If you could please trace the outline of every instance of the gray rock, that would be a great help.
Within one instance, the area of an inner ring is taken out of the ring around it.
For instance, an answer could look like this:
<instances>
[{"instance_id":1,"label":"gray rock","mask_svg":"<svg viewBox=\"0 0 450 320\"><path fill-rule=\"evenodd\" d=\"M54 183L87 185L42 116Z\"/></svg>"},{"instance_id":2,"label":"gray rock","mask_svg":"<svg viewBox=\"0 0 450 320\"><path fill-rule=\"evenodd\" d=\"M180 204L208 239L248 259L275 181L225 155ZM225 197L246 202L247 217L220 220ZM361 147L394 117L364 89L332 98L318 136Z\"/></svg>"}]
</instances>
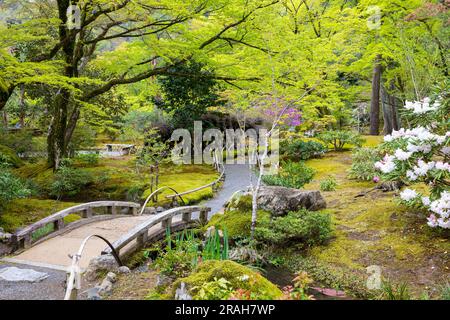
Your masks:
<instances>
[{"instance_id":1,"label":"gray rock","mask_svg":"<svg viewBox=\"0 0 450 320\"><path fill-rule=\"evenodd\" d=\"M315 211L326 208L326 203L320 192L321 191L303 191L296 189L281 187L269 187L265 186L260 189L258 196L258 207L264 210L270 211L275 216L282 216L291 211L296 211L303 208L308 210Z\"/></svg>"},{"instance_id":2,"label":"gray rock","mask_svg":"<svg viewBox=\"0 0 450 320\"><path fill-rule=\"evenodd\" d=\"M110 281L111 283L115 283L117 280L117 275L115 273L111 272L109 272L106 277L106 280Z\"/></svg>"},{"instance_id":3,"label":"gray rock","mask_svg":"<svg viewBox=\"0 0 450 320\"><path fill-rule=\"evenodd\" d=\"M131 272L129 268L126 266L121 266L120 268L119 266L118 272L121 274L127 274Z\"/></svg>"},{"instance_id":4,"label":"gray rock","mask_svg":"<svg viewBox=\"0 0 450 320\"><path fill-rule=\"evenodd\" d=\"M102 300L101 296L99 294L99 287L94 287L94 288L87 289L85 293L87 293L87 300Z\"/></svg>"},{"instance_id":5,"label":"gray rock","mask_svg":"<svg viewBox=\"0 0 450 320\"><path fill-rule=\"evenodd\" d=\"M5 243L9 242L12 237L12 234L8 233L4 233L0 231L0 241Z\"/></svg>"},{"instance_id":6,"label":"gray rock","mask_svg":"<svg viewBox=\"0 0 450 320\"><path fill-rule=\"evenodd\" d=\"M4 228L0 227L0 233L4 233Z\"/></svg>"},{"instance_id":7,"label":"gray rock","mask_svg":"<svg viewBox=\"0 0 450 320\"><path fill-rule=\"evenodd\" d=\"M154 207L147 207L146 209L145 207L144 214L148 214L150 215L155 214L157 213L157 209Z\"/></svg>"},{"instance_id":8,"label":"gray rock","mask_svg":"<svg viewBox=\"0 0 450 320\"><path fill-rule=\"evenodd\" d=\"M175 295L175 300L192 300L192 297L189 293L184 282L182 282L180 286L181 287L177 289Z\"/></svg>"},{"instance_id":9,"label":"gray rock","mask_svg":"<svg viewBox=\"0 0 450 320\"><path fill-rule=\"evenodd\" d=\"M24 282L35 283L40 282L49 277L47 273L40 272L30 269L22 269L15 267L7 267L0 270L0 280L11 282Z\"/></svg>"},{"instance_id":10,"label":"gray rock","mask_svg":"<svg viewBox=\"0 0 450 320\"><path fill-rule=\"evenodd\" d=\"M173 283L175 281L172 278L161 274L160 273L157 277L156 287L166 287Z\"/></svg>"},{"instance_id":11,"label":"gray rock","mask_svg":"<svg viewBox=\"0 0 450 320\"><path fill-rule=\"evenodd\" d=\"M94 258L90 260L89 264L84 274L85 279L89 281L93 281L96 280L100 271L117 271L119 267L115 259L111 254L106 254L108 255L102 255Z\"/></svg>"},{"instance_id":12,"label":"gray rock","mask_svg":"<svg viewBox=\"0 0 450 320\"><path fill-rule=\"evenodd\" d=\"M98 288L98 293L100 296L103 295L109 295L112 293L113 287L113 283L110 281L106 279L104 279L100 286Z\"/></svg>"},{"instance_id":13,"label":"gray rock","mask_svg":"<svg viewBox=\"0 0 450 320\"><path fill-rule=\"evenodd\" d=\"M158 207L156 210L158 214L159 213L164 212L166 210L162 207Z\"/></svg>"}]
</instances>

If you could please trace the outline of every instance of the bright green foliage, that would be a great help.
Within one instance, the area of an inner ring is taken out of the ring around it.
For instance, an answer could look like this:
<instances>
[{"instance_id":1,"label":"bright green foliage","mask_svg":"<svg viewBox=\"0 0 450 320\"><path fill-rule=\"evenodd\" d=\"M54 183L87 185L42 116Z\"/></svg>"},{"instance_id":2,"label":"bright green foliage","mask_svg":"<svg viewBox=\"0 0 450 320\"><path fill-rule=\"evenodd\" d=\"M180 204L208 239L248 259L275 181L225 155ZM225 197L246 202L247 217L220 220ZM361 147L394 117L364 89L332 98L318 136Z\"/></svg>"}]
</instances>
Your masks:
<instances>
[{"instance_id":1,"label":"bright green foliage","mask_svg":"<svg viewBox=\"0 0 450 320\"><path fill-rule=\"evenodd\" d=\"M199 300L226 300L233 294L233 289L230 282L224 278L217 279L215 276L214 279L211 281L206 282L200 286L192 288L192 291L197 292L194 299Z\"/></svg>"},{"instance_id":2,"label":"bright green foliage","mask_svg":"<svg viewBox=\"0 0 450 320\"><path fill-rule=\"evenodd\" d=\"M205 244L203 250L202 256L203 260L229 260L229 251L228 234L226 230L227 229L223 229L223 238L221 238L219 230L216 227L214 231L205 241Z\"/></svg>"},{"instance_id":3,"label":"bright green foliage","mask_svg":"<svg viewBox=\"0 0 450 320\"><path fill-rule=\"evenodd\" d=\"M82 189L86 187L93 182L92 177L86 172L82 170L72 167L68 166L63 166L55 173L55 179L51 186L50 195L54 196L60 199L64 197L72 197L78 194Z\"/></svg>"},{"instance_id":4,"label":"bright green foliage","mask_svg":"<svg viewBox=\"0 0 450 320\"><path fill-rule=\"evenodd\" d=\"M263 182L268 185L277 186L281 186L291 188L301 189L304 185L312 181L315 173L314 170L308 167L302 162L296 162L288 161L283 163L282 163L280 171L277 175L269 175L263 176Z\"/></svg>"},{"instance_id":5,"label":"bright green foliage","mask_svg":"<svg viewBox=\"0 0 450 320\"><path fill-rule=\"evenodd\" d=\"M331 177L328 177L324 180L320 182L320 190L323 191L335 191L337 186L337 182L335 178L330 176Z\"/></svg>"},{"instance_id":6,"label":"bright green foliage","mask_svg":"<svg viewBox=\"0 0 450 320\"><path fill-rule=\"evenodd\" d=\"M319 212L311 212L306 210L302 210L297 212L292 212L285 216L273 218L271 221L263 221L258 224L255 235L256 240L271 245L281 246L290 245L296 245L300 247L308 247L322 244L330 238L332 231L330 214Z\"/></svg>"},{"instance_id":7,"label":"bright green foliage","mask_svg":"<svg viewBox=\"0 0 450 320\"><path fill-rule=\"evenodd\" d=\"M14 199L19 198L23 198L28 196L32 193L23 182L10 171L6 169L0 167L0 209L4 207L7 203Z\"/></svg>"},{"instance_id":8,"label":"bright green foliage","mask_svg":"<svg viewBox=\"0 0 450 320\"><path fill-rule=\"evenodd\" d=\"M327 145L332 145L335 151L342 151L346 145L349 146L354 145L352 146L361 147L364 141L364 139L358 134L354 132L350 131L327 131L320 134L318 138Z\"/></svg>"},{"instance_id":9,"label":"bright green foliage","mask_svg":"<svg viewBox=\"0 0 450 320\"><path fill-rule=\"evenodd\" d=\"M281 157L294 161L305 160L322 156L327 150L322 144L314 141L305 141L298 139L292 141L286 140L281 141L280 145L280 149Z\"/></svg>"},{"instance_id":10,"label":"bright green foliage","mask_svg":"<svg viewBox=\"0 0 450 320\"><path fill-rule=\"evenodd\" d=\"M100 157L99 154L95 153L89 153L85 154L78 154L76 160L81 164L85 166L93 166L98 165Z\"/></svg>"},{"instance_id":11,"label":"bright green foliage","mask_svg":"<svg viewBox=\"0 0 450 320\"><path fill-rule=\"evenodd\" d=\"M192 274L187 277L179 279L172 285L172 295L174 295L176 290L182 282L186 284L193 299L200 299L201 294L204 298L215 299L227 299L241 290L248 291L250 300L269 300L281 298L282 293L277 287L259 274L252 270L235 262L226 260L224 261L212 260L201 263Z\"/></svg>"},{"instance_id":12,"label":"bright green foliage","mask_svg":"<svg viewBox=\"0 0 450 320\"><path fill-rule=\"evenodd\" d=\"M377 161L381 160L380 152L373 148L360 148L355 150L352 154L352 165L349 171L349 178L364 181L369 181L373 180L378 173L374 166Z\"/></svg>"}]
</instances>

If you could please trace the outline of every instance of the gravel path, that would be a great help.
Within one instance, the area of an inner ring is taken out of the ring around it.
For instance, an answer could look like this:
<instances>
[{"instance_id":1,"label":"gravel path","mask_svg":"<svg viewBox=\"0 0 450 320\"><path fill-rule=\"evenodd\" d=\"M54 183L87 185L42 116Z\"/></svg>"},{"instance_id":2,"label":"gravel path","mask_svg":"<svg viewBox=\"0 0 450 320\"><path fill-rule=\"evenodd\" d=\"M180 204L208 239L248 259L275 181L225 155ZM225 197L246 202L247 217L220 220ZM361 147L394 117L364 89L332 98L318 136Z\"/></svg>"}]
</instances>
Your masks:
<instances>
[{"instance_id":1,"label":"gravel path","mask_svg":"<svg viewBox=\"0 0 450 320\"><path fill-rule=\"evenodd\" d=\"M219 191L217 195L212 199L205 202L204 205L212 208L210 216L222 211L224 205L230 198L234 193L240 190L246 190L250 184L251 176L251 172L248 165L240 165L236 164L234 165L225 165L225 171L226 177L223 186Z\"/></svg>"},{"instance_id":2,"label":"gravel path","mask_svg":"<svg viewBox=\"0 0 450 320\"><path fill-rule=\"evenodd\" d=\"M0 300L61 300L64 298L65 288L64 288L66 277L65 272L39 267L32 267L18 264L0 263L0 270L7 267L14 267L22 269L31 269L40 272L46 273L50 276L38 283L18 282L11 282L0 280Z\"/></svg>"}]
</instances>

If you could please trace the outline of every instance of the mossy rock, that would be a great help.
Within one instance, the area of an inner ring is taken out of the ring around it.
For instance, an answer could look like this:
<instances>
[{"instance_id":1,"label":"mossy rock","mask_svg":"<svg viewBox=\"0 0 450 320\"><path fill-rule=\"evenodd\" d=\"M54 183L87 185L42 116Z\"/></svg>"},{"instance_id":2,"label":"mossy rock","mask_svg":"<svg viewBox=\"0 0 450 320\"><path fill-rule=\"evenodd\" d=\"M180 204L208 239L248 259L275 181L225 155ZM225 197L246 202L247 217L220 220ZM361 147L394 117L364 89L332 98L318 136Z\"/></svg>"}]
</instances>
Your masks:
<instances>
[{"instance_id":1,"label":"mossy rock","mask_svg":"<svg viewBox=\"0 0 450 320\"><path fill-rule=\"evenodd\" d=\"M218 229L223 230L227 230L229 237L233 239L240 238L246 238L250 236L251 228L251 211L232 210L228 210L223 214L217 214L212 217L207 225L204 227L204 231L213 226ZM258 221L269 220L270 218L270 213L265 211L259 210L258 213Z\"/></svg>"},{"instance_id":2,"label":"mossy rock","mask_svg":"<svg viewBox=\"0 0 450 320\"><path fill-rule=\"evenodd\" d=\"M0 161L2 160L6 160L6 162L16 168L17 168L23 165L23 164L22 160L18 157L14 150L8 147L1 145L0 146Z\"/></svg>"},{"instance_id":3,"label":"mossy rock","mask_svg":"<svg viewBox=\"0 0 450 320\"><path fill-rule=\"evenodd\" d=\"M180 287L181 283L185 283L190 292L195 299L196 292L193 288L199 287L208 282L223 278L230 282L230 287L236 290L241 289L250 291L252 294L252 298L260 300L273 300L281 298L282 294L281 290L274 284L253 270L249 268L232 261L222 261L213 260L204 262L197 267L192 274L187 277L176 280L172 287L172 297L175 296L176 289Z\"/></svg>"}]
</instances>

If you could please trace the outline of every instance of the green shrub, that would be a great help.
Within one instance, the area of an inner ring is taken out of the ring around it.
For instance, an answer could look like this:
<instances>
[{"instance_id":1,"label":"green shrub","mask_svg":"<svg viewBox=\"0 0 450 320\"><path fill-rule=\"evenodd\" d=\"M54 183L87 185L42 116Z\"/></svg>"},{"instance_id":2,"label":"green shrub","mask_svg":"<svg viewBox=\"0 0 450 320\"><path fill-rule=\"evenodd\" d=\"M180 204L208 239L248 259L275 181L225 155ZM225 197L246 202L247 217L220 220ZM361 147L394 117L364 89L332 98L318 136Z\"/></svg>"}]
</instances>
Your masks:
<instances>
[{"instance_id":1,"label":"green shrub","mask_svg":"<svg viewBox=\"0 0 450 320\"><path fill-rule=\"evenodd\" d=\"M365 140L357 133L350 131L327 131L320 134L318 138L327 145L332 145L335 151L342 151L345 145L352 145L357 147L361 147Z\"/></svg>"},{"instance_id":2,"label":"green shrub","mask_svg":"<svg viewBox=\"0 0 450 320\"><path fill-rule=\"evenodd\" d=\"M377 150L372 148L359 148L352 153L352 164L349 170L349 179L355 179L365 181L371 181L378 174L374 164L382 158L379 154Z\"/></svg>"},{"instance_id":3,"label":"green shrub","mask_svg":"<svg viewBox=\"0 0 450 320\"><path fill-rule=\"evenodd\" d=\"M71 197L75 196L87 186L93 182L91 175L89 173L79 169L74 168L67 166L63 166L56 172L54 181L51 185L50 190L50 195L54 196L58 198L67 197Z\"/></svg>"},{"instance_id":4,"label":"green shrub","mask_svg":"<svg viewBox=\"0 0 450 320\"><path fill-rule=\"evenodd\" d=\"M335 178L333 177L329 177L324 180L320 182L320 190L323 191L335 191L337 187L337 183Z\"/></svg>"},{"instance_id":5,"label":"green shrub","mask_svg":"<svg viewBox=\"0 0 450 320\"><path fill-rule=\"evenodd\" d=\"M330 214L319 212L311 212L306 210L302 210L297 212L292 212L285 216L275 218L270 221L259 221L258 225L255 232L255 237L259 242L281 246L292 244L298 244L303 247L308 247L322 244L330 238L332 231Z\"/></svg>"},{"instance_id":6,"label":"green shrub","mask_svg":"<svg viewBox=\"0 0 450 320\"><path fill-rule=\"evenodd\" d=\"M313 141L303 141L298 139L293 141L283 140L280 144L280 152L283 158L286 158L292 160L306 160L317 157L321 156L327 151L323 144Z\"/></svg>"},{"instance_id":7,"label":"green shrub","mask_svg":"<svg viewBox=\"0 0 450 320\"><path fill-rule=\"evenodd\" d=\"M263 176L263 182L268 185L276 186L280 186L299 189L303 187L307 183L311 182L314 176L315 172L314 170L308 167L302 162L294 162L288 161L283 163L278 174L279 175L270 175Z\"/></svg>"},{"instance_id":8,"label":"green shrub","mask_svg":"<svg viewBox=\"0 0 450 320\"><path fill-rule=\"evenodd\" d=\"M89 153L85 154L78 154L76 158L81 164L89 166L94 166L98 164L99 163L100 155L96 153Z\"/></svg>"},{"instance_id":9,"label":"green shrub","mask_svg":"<svg viewBox=\"0 0 450 320\"><path fill-rule=\"evenodd\" d=\"M18 178L12 174L9 170L0 168L0 207L4 206L10 201L17 198L23 198L28 196L32 193L23 182Z\"/></svg>"}]
</instances>

